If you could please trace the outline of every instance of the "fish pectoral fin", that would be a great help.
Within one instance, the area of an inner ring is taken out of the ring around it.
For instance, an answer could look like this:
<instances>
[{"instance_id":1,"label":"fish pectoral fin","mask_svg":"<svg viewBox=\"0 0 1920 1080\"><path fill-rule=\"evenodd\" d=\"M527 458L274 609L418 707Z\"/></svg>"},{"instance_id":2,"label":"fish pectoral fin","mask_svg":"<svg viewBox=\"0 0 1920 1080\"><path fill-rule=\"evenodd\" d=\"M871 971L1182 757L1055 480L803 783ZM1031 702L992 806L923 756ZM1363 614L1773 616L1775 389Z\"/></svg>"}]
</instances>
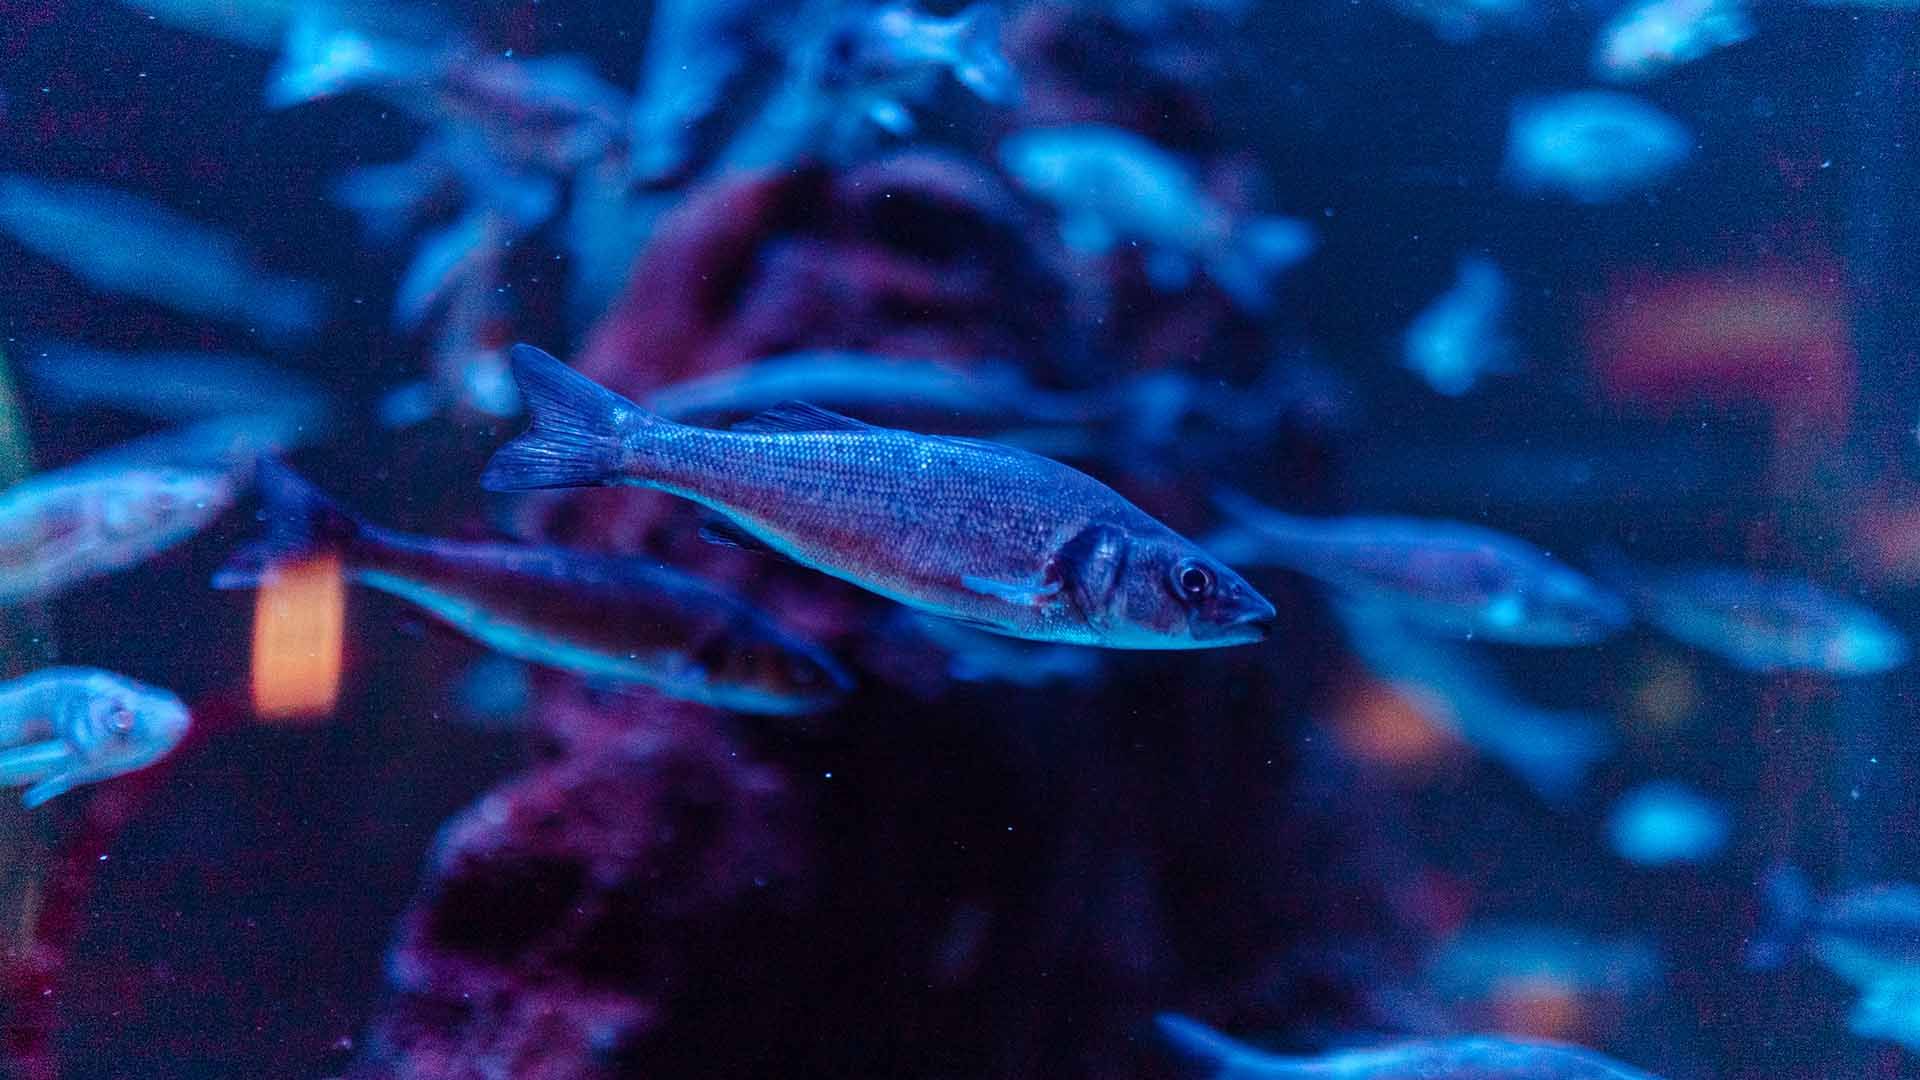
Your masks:
<instances>
[{"instance_id":1,"label":"fish pectoral fin","mask_svg":"<svg viewBox=\"0 0 1920 1080\"><path fill-rule=\"evenodd\" d=\"M776 405L762 412L733 424L731 430L741 432L772 432L862 430L872 429L874 425L801 401L788 401Z\"/></svg>"},{"instance_id":2,"label":"fish pectoral fin","mask_svg":"<svg viewBox=\"0 0 1920 1080\"><path fill-rule=\"evenodd\" d=\"M22 795L22 801L26 808L33 809L87 781L95 778L84 776L76 771L65 771L46 778L28 788Z\"/></svg>"},{"instance_id":3,"label":"fish pectoral fin","mask_svg":"<svg viewBox=\"0 0 1920 1080\"><path fill-rule=\"evenodd\" d=\"M1000 581L971 575L961 577L961 584L970 591L1020 605L1036 605L1059 594L1062 587L1059 581L1021 583Z\"/></svg>"},{"instance_id":4,"label":"fish pectoral fin","mask_svg":"<svg viewBox=\"0 0 1920 1080\"><path fill-rule=\"evenodd\" d=\"M0 753L0 785L13 786L37 781L65 766L72 758L72 751L64 741L56 739L16 747Z\"/></svg>"}]
</instances>

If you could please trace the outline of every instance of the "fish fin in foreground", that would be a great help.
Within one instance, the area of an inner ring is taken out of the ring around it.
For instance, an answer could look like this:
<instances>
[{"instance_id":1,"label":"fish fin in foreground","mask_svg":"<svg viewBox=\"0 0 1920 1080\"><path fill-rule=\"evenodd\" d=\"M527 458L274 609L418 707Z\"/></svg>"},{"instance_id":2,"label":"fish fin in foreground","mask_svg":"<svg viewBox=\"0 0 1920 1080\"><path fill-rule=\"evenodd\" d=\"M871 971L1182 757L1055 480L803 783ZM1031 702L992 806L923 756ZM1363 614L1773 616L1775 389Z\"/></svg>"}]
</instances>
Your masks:
<instances>
[{"instance_id":1,"label":"fish fin in foreground","mask_svg":"<svg viewBox=\"0 0 1920 1080\"><path fill-rule=\"evenodd\" d=\"M259 462L257 477L267 528L266 536L239 549L213 577L213 587L225 590L258 587L263 577L277 567L327 553L341 554L363 531L363 524L278 460L268 459Z\"/></svg>"},{"instance_id":2,"label":"fish fin in foreground","mask_svg":"<svg viewBox=\"0 0 1920 1080\"><path fill-rule=\"evenodd\" d=\"M510 354L513 374L531 415L532 428L494 454L481 479L482 486L495 492L609 485L616 479L623 432L633 425L665 423L542 350L523 344L514 346Z\"/></svg>"}]
</instances>

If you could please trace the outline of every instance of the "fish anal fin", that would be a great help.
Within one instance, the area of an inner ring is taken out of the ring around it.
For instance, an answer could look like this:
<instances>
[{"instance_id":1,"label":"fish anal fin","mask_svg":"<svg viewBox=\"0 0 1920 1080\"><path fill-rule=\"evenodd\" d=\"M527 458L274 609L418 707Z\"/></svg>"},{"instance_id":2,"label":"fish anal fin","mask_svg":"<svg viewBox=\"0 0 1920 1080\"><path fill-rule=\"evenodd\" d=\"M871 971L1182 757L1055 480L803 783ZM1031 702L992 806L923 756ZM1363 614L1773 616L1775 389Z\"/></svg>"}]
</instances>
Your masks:
<instances>
[{"instance_id":1,"label":"fish anal fin","mask_svg":"<svg viewBox=\"0 0 1920 1080\"><path fill-rule=\"evenodd\" d=\"M731 430L742 432L785 432L851 430L866 430L875 427L862 421L801 401L791 401L781 403L732 425Z\"/></svg>"}]
</instances>

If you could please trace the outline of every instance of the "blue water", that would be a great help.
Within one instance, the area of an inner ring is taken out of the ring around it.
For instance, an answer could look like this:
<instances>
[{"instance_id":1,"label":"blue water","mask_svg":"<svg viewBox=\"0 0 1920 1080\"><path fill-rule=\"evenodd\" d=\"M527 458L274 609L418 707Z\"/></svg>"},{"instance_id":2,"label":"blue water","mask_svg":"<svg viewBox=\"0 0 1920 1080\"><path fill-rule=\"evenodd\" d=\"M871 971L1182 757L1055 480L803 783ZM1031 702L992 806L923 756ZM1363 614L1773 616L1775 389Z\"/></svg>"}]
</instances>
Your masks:
<instances>
[{"instance_id":1,"label":"blue water","mask_svg":"<svg viewBox=\"0 0 1920 1080\"><path fill-rule=\"evenodd\" d=\"M1853 1021L1861 997L1920 985L1919 914L1872 923L1870 979L1806 936L1762 969L1748 955L1770 925L1763 881L1795 867L1820 903L1863 887L1920 880L1909 662L1852 672L1832 648L1781 671L1745 660L1725 635L1773 599L1701 585L1724 609L1700 641L1639 607L1632 627L1576 644L1390 639L1309 570L1239 566L1279 611L1268 641L1220 649L1028 653L923 627L858 583L698 539L706 514L654 491L492 495L478 484L490 456L523 428L497 350L530 341L630 397L788 352L834 350L1015 370L1036 390L1133 404L1099 422L985 424L941 405L861 418L1024 445L1071 462L1187 537L1213 542L1224 488L1294 514L1443 518L1496 531L1597 578L1601 546L1648 567L1712 566L1816 583L1821 619L1855 603L1897 635L1920 631L1915 362L1920 13L1895 4L1747 3L1745 38L1633 81L1607 81L1592 60L1614 0L1538 0L1464 38L1418 13L1475 3L1308 0L1225 6L1009 0L994 38L1021 86L1017 100L989 101L943 66L853 75L860 45L825 51L835 97L801 138L757 137L823 20L879 25L852 4L804 8L746 58L680 177L629 184L628 102L661 19L648 5L565 0L419 5L410 18L343 5L309 27L414 43L397 77L275 111L262 103L295 26L268 0L222 4L223 34L193 26L191 0L16 0L0 9L0 174L129 192L233 241L246 269L225 287L97 201L45 235L0 219L0 338L25 442L0 441L0 473L48 473L183 420L121 402L70 405L28 373L48 340L130 353L247 354L316 383L330 407L287 442L290 464L368 521L433 536L552 543L658 560L725 585L835 657L858 685L841 705L804 718L722 712L503 661L401 598L349 589L338 705L290 723L262 719L253 697L254 597L207 584L263 523L244 485L213 525L144 562L0 613L8 677L58 663L97 666L173 691L194 709L195 732L157 764L0 817L0 1071L24 1077L906 1076L949 1077L1207 1076L1172 1055L1153 1018L1171 1012L1289 1055L1481 1032L1561 1039L1669 1079L1920 1077L1920 1009ZM1120 226L1100 252L1072 217L1091 180L1048 194L999 154L1011 133L1073 123L1125 128L1170 160L1206 213L1182 216L1167 185L1124 186L1103 212L1170 215L1174 237ZM1525 102L1596 88L1634 96L1685 136L1604 142L1592 167L1673 160L1597 197L1516 176L1509 135ZM1405 364L1406 335L1463 277L1464 256L1498 268L1497 312L1464 317L1471 387L1441 393ZM437 138L475 154L383 235L336 197L349 169L404 160ZM139 279L230 293L273 276L315 283L326 300L304 336L142 290ZM430 239L494 196L499 217L421 326L396 324L394 296ZM1238 294L1223 261L1263 214L1310 226L1313 250ZM491 355L463 402L433 357ZM592 90L537 66L574 56L619 106L597 115ZM396 427L394 390L425 379L428 409ZM552 206L506 225L509 179ZM1576 713L1593 748L1562 755L1554 733ZM873 102L902 102L915 133L889 134ZM102 283L97 267L130 250L132 284ZM1796 632L1776 621L1751 632L1769 648Z\"/></svg>"}]
</instances>

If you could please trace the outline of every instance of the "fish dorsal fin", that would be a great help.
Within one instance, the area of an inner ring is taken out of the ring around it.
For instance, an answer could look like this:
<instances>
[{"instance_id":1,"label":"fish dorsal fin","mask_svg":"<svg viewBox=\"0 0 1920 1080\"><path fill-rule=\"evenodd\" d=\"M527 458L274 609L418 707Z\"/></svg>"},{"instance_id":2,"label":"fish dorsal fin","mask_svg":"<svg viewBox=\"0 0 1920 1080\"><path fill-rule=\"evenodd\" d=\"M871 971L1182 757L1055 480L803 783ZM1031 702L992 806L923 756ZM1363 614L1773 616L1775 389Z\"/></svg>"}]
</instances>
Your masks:
<instances>
[{"instance_id":1,"label":"fish dorsal fin","mask_svg":"<svg viewBox=\"0 0 1920 1080\"><path fill-rule=\"evenodd\" d=\"M861 430L871 429L875 426L802 401L787 401L733 424L732 430L742 432L779 432Z\"/></svg>"}]
</instances>

